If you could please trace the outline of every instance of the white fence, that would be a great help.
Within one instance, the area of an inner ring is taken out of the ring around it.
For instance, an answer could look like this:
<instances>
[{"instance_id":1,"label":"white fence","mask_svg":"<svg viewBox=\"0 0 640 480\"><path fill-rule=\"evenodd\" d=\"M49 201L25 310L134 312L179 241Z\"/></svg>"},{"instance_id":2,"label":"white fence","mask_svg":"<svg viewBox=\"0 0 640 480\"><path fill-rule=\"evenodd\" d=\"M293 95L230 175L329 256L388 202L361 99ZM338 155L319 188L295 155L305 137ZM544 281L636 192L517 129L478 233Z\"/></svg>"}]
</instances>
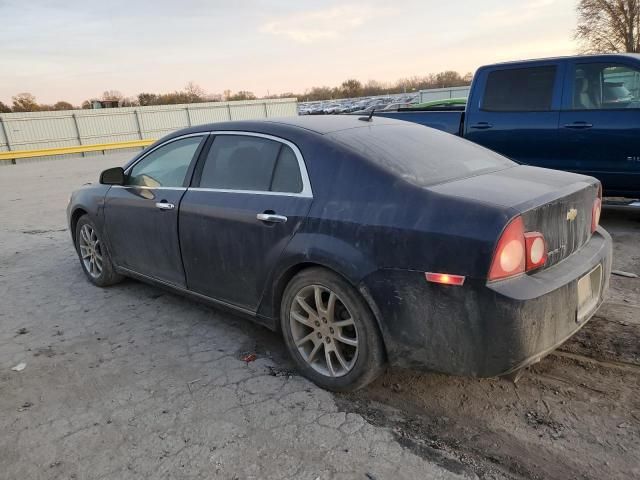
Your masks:
<instances>
[{"instance_id":1,"label":"white fence","mask_svg":"<svg viewBox=\"0 0 640 480\"><path fill-rule=\"evenodd\" d=\"M297 115L297 99L272 99L232 102L218 102L174 105L87 110L56 111L0 114L0 151L29 150L106 143L144 139L157 139L173 131L194 125L231 120L244 120Z\"/></svg>"},{"instance_id":2,"label":"white fence","mask_svg":"<svg viewBox=\"0 0 640 480\"><path fill-rule=\"evenodd\" d=\"M453 87L433 89L421 90L419 102L422 103L437 100L447 99L454 98L468 98L470 90L470 86L464 86L462 87Z\"/></svg>"}]
</instances>

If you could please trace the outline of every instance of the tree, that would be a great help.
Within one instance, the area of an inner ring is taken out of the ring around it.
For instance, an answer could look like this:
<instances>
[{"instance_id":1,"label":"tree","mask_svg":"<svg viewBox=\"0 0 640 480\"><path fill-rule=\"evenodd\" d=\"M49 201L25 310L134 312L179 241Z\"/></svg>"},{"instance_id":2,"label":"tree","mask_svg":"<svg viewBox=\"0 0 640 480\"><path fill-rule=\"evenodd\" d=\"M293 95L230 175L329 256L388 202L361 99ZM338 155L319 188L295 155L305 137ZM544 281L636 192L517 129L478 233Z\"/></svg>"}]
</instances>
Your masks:
<instances>
[{"instance_id":1,"label":"tree","mask_svg":"<svg viewBox=\"0 0 640 480\"><path fill-rule=\"evenodd\" d=\"M341 85L341 91L342 95L348 98L357 97L362 95L362 86L361 82L356 79L349 79L344 81Z\"/></svg>"},{"instance_id":2,"label":"tree","mask_svg":"<svg viewBox=\"0 0 640 480\"><path fill-rule=\"evenodd\" d=\"M622 52L631 52L636 53L640 52L640 0L580 0L577 7L578 21L575 37L580 43L584 53Z\"/></svg>"},{"instance_id":3,"label":"tree","mask_svg":"<svg viewBox=\"0 0 640 480\"><path fill-rule=\"evenodd\" d=\"M158 103L159 96L157 94L149 93L141 93L137 95L138 101L138 102L140 106L144 106L157 105Z\"/></svg>"},{"instance_id":4,"label":"tree","mask_svg":"<svg viewBox=\"0 0 640 480\"><path fill-rule=\"evenodd\" d=\"M195 103L204 101L206 94L205 90L193 81L189 81L183 90L186 94L188 99L187 103Z\"/></svg>"},{"instance_id":5,"label":"tree","mask_svg":"<svg viewBox=\"0 0 640 480\"><path fill-rule=\"evenodd\" d=\"M9 113L12 111L11 108L2 102L0 100L0 113Z\"/></svg>"},{"instance_id":6,"label":"tree","mask_svg":"<svg viewBox=\"0 0 640 480\"><path fill-rule=\"evenodd\" d=\"M12 97L13 104L12 109L13 112L29 112L38 111L39 107L34 96L28 92L24 92Z\"/></svg>"},{"instance_id":7,"label":"tree","mask_svg":"<svg viewBox=\"0 0 640 480\"><path fill-rule=\"evenodd\" d=\"M116 90L109 90L103 92L102 99L104 101L109 101L120 102L124 97L122 93L120 91Z\"/></svg>"},{"instance_id":8,"label":"tree","mask_svg":"<svg viewBox=\"0 0 640 480\"><path fill-rule=\"evenodd\" d=\"M74 106L68 102L64 101L57 101L53 106L53 110L73 110Z\"/></svg>"},{"instance_id":9,"label":"tree","mask_svg":"<svg viewBox=\"0 0 640 480\"><path fill-rule=\"evenodd\" d=\"M236 93L229 96L228 99L230 101L253 100L257 99L256 98L256 96L252 93L254 92L246 91L240 91Z\"/></svg>"}]
</instances>

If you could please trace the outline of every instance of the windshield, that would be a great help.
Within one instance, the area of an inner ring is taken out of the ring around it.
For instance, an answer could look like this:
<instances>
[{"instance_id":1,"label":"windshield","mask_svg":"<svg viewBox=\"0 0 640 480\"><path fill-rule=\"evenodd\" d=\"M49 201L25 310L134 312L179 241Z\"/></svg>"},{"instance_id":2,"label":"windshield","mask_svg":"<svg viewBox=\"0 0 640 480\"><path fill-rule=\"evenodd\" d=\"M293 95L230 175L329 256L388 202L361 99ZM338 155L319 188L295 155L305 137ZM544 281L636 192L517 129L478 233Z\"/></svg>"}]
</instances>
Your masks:
<instances>
[{"instance_id":1,"label":"windshield","mask_svg":"<svg viewBox=\"0 0 640 480\"><path fill-rule=\"evenodd\" d=\"M385 169L409 182L419 186L427 186L504 169L516 165L516 163L487 149L452 135L419 125L407 124L374 126L348 129L331 133L329 137Z\"/></svg>"}]
</instances>

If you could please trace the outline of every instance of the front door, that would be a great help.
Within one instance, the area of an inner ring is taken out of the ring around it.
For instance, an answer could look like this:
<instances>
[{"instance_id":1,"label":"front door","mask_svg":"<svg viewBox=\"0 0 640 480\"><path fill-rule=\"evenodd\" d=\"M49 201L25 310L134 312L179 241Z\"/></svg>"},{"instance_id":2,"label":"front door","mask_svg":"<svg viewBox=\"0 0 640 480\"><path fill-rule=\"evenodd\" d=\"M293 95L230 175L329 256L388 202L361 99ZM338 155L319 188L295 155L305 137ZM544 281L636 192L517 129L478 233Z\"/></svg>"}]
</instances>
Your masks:
<instances>
[{"instance_id":1,"label":"front door","mask_svg":"<svg viewBox=\"0 0 640 480\"><path fill-rule=\"evenodd\" d=\"M146 154L126 172L125 186L113 186L106 195L105 208L105 225L112 256L116 265L173 285L185 287L185 278L180 253L178 234L178 214L180 202L186 190L187 178L205 135L196 135L171 140Z\"/></svg>"},{"instance_id":2,"label":"front door","mask_svg":"<svg viewBox=\"0 0 640 480\"><path fill-rule=\"evenodd\" d=\"M565 84L565 92L564 106L560 119L561 140L565 148L564 153L575 166L575 171L597 177L603 184L606 193L610 194L636 192L640 190L640 70L633 66L617 63L589 62L583 59L571 64Z\"/></svg>"},{"instance_id":3,"label":"front door","mask_svg":"<svg viewBox=\"0 0 640 480\"><path fill-rule=\"evenodd\" d=\"M222 133L216 135L207 154L202 156L194 176L193 188L188 189L180 205L180 241L188 288L193 291L252 312L256 310L265 287L265 282L285 246L306 217L312 202L311 188L302 157L296 146L284 140L251 133Z\"/></svg>"}]
</instances>

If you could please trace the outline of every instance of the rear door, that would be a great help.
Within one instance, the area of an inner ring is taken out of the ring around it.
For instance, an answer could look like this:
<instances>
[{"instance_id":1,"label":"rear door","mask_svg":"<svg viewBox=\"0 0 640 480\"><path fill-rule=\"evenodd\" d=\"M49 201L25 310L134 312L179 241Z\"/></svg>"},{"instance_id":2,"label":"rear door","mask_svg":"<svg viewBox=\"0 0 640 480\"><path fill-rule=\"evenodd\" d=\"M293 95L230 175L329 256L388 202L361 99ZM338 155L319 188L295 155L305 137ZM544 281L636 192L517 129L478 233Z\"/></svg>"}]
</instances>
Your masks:
<instances>
[{"instance_id":1,"label":"rear door","mask_svg":"<svg viewBox=\"0 0 640 480\"><path fill-rule=\"evenodd\" d=\"M112 186L105 197L105 218L106 232L114 261L118 266L155 279L181 287L185 287L185 278L180 253L178 238L178 215L179 205L188 184L199 151L206 135L198 134L173 139L153 149L127 170L125 186Z\"/></svg>"},{"instance_id":2,"label":"rear door","mask_svg":"<svg viewBox=\"0 0 640 480\"><path fill-rule=\"evenodd\" d=\"M558 129L564 62L539 62L532 66L521 65L493 67L479 72L479 78L474 84L472 97L468 100L464 137L521 163L551 168L565 169L565 165L559 154Z\"/></svg>"},{"instance_id":3,"label":"rear door","mask_svg":"<svg viewBox=\"0 0 640 480\"><path fill-rule=\"evenodd\" d=\"M306 217L312 202L311 186L301 153L296 146L285 140L261 134L238 132L221 132L216 134L208 150L199 161L192 185L186 193L180 205L180 241L188 288L193 291L250 311L256 310L269 275L284 247Z\"/></svg>"},{"instance_id":4,"label":"rear door","mask_svg":"<svg viewBox=\"0 0 640 480\"><path fill-rule=\"evenodd\" d=\"M568 68L563 107L560 118L561 140L564 146L563 153L574 166L573 170L599 178L608 194L640 191L640 69L635 65L622 60L614 62L594 62L584 58L573 61Z\"/></svg>"}]
</instances>

